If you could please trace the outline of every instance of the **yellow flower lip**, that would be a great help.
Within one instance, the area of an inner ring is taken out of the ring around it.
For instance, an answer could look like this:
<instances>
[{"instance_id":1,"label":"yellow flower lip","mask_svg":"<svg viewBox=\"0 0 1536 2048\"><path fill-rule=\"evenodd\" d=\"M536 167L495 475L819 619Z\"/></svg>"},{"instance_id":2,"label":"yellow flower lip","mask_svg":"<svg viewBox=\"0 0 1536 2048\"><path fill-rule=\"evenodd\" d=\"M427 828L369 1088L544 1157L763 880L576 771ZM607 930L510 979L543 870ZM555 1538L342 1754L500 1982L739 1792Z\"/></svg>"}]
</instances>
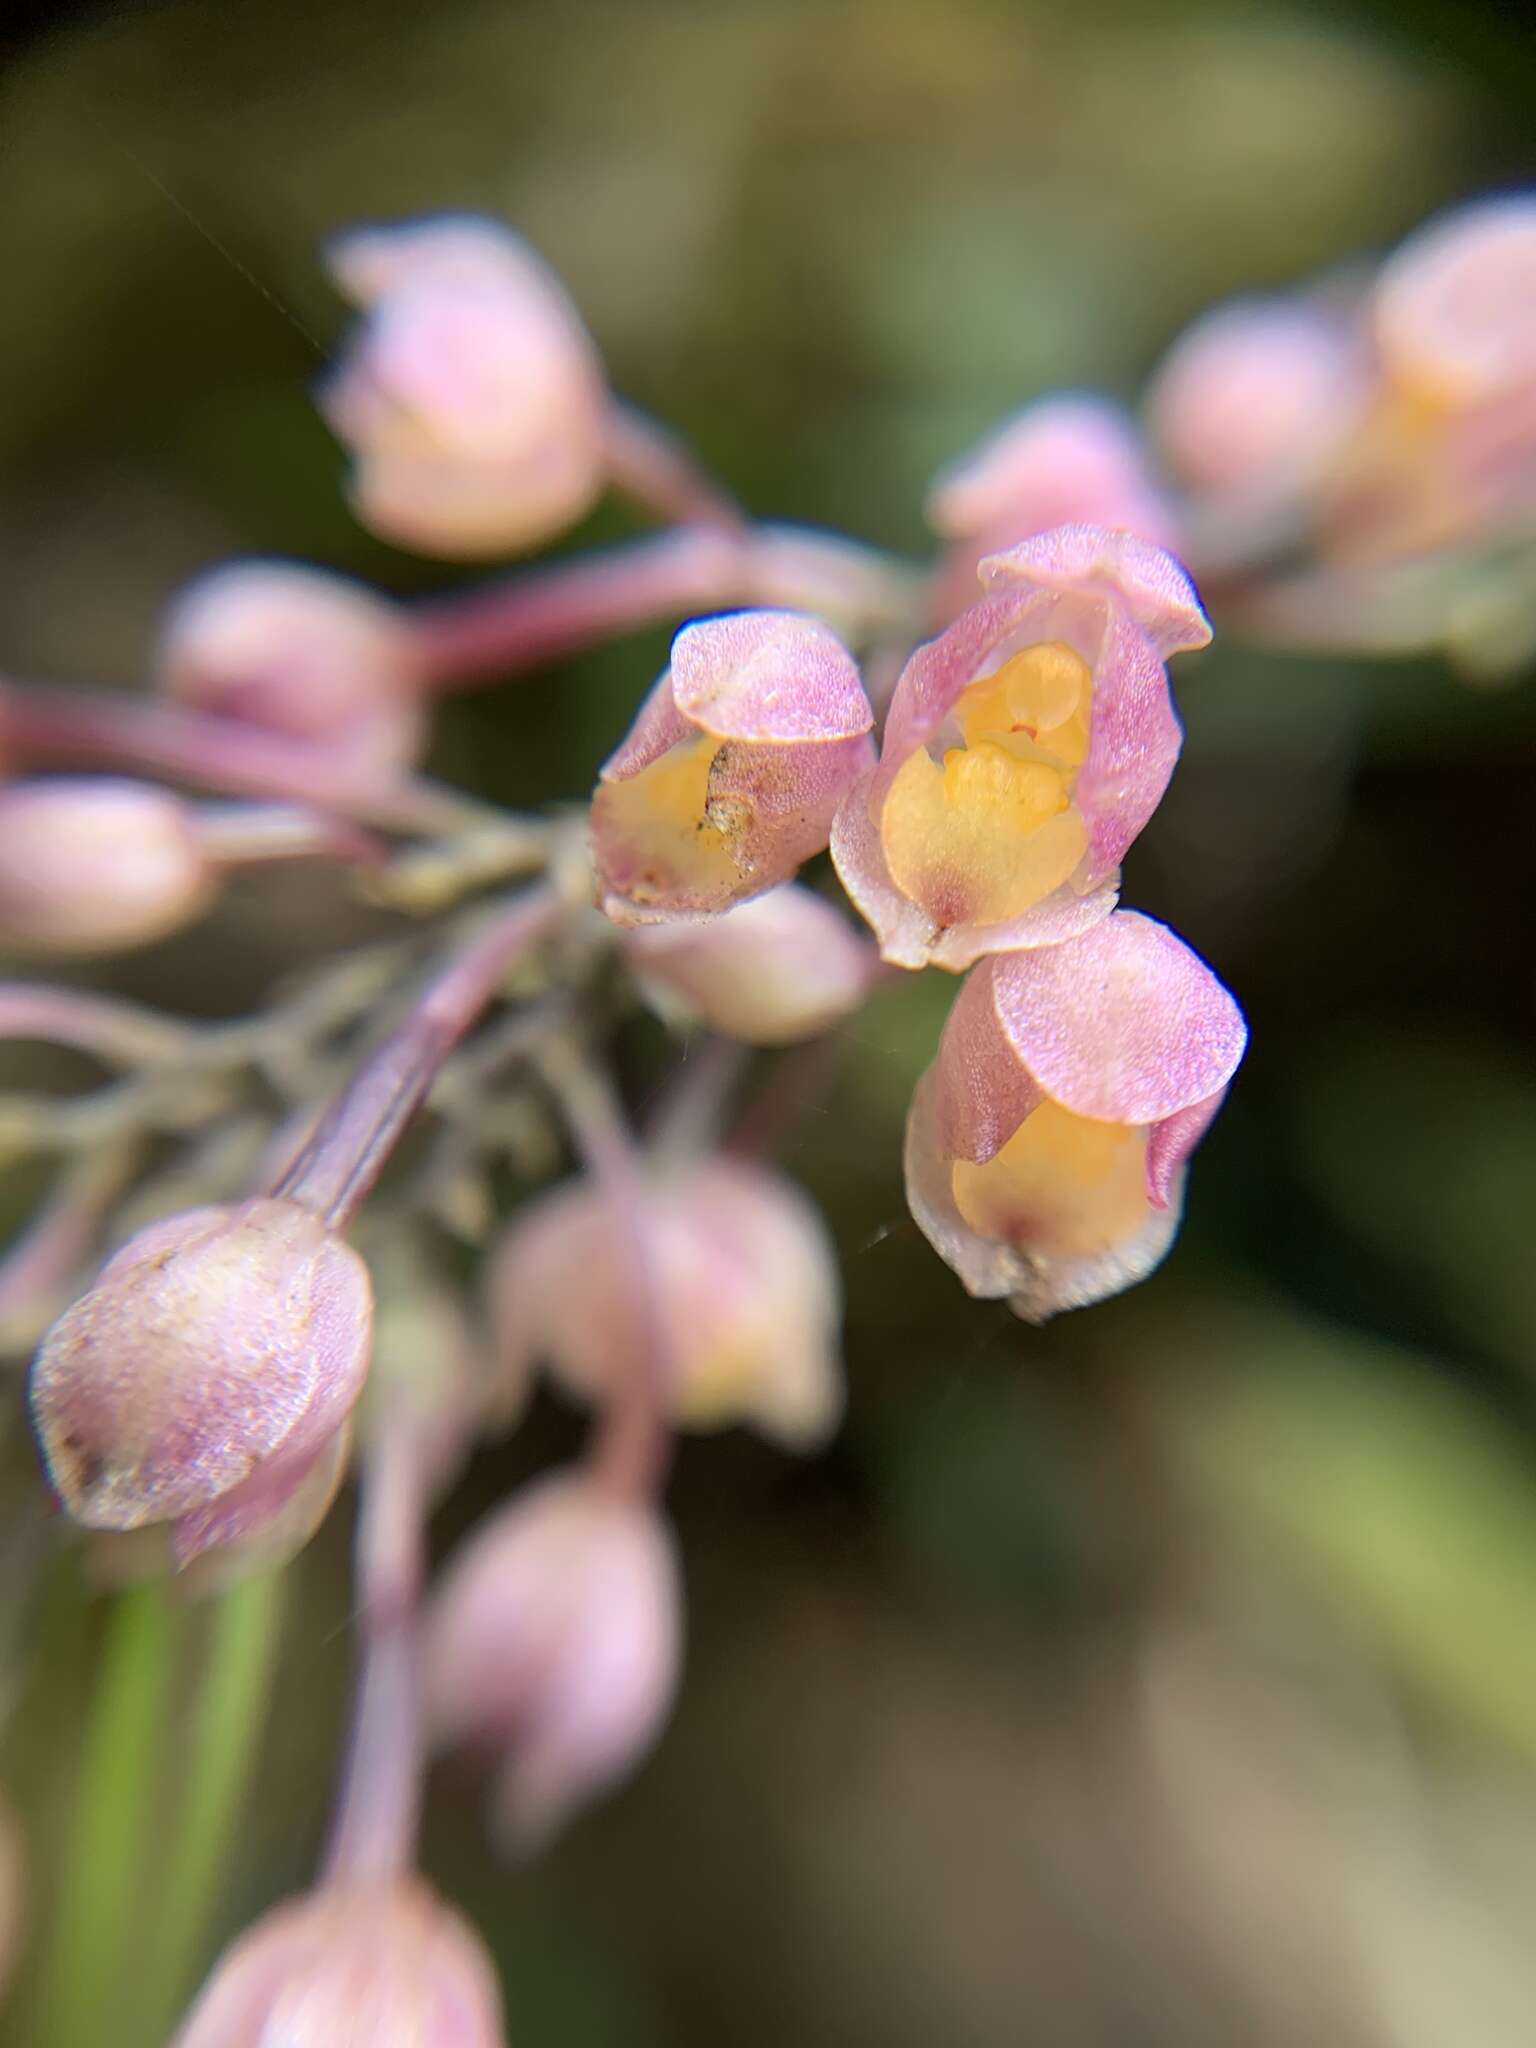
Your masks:
<instances>
[{"instance_id":1,"label":"yellow flower lip","mask_svg":"<svg viewBox=\"0 0 1536 2048\"><path fill-rule=\"evenodd\" d=\"M954 704L952 721L962 740L937 762L926 748L916 748L899 769L883 807L880 839L895 884L943 927L964 923L998 923L1026 912L1069 879L1087 850L1087 827L1071 800L1077 774L1088 748L1093 678L1085 661L1060 641L1025 648L967 687Z\"/></svg>"}]
</instances>

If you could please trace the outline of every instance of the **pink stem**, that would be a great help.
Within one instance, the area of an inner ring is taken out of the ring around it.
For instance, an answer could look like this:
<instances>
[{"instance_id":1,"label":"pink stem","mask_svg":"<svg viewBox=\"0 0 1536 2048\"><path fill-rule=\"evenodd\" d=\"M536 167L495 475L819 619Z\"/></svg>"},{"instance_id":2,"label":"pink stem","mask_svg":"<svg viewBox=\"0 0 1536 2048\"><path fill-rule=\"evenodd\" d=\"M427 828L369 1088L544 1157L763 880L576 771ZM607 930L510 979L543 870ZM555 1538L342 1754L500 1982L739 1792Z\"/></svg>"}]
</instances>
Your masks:
<instances>
[{"instance_id":1,"label":"pink stem","mask_svg":"<svg viewBox=\"0 0 1536 2048\"><path fill-rule=\"evenodd\" d=\"M120 693L33 685L0 679L0 759L46 764L87 759L148 771L227 792L293 800L399 833L449 833L463 829L468 806L455 792L421 779L385 775L341 760L331 750L263 731L238 721Z\"/></svg>"},{"instance_id":2,"label":"pink stem","mask_svg":"<svg viewBox=\"0 0 1536 2048\"><path fill-rule=\"evenodd\" d=\"M424 1560L425 1497L417 1440L403 1414L386 1412L378 1421L364 1459L356 1540L356 1567L361 1648L347 1757L322 1867L323 1882L337 1886L386 1882L407 1872L414 1864L424 1762L423 1710L418 1619Z\"/></svg>"},{"instance_id":3,"label":"pink stem","mask_svg":"<svg viewBox=\"0 0 1536 2048\"><path fill-rule=\"evenodd\" d=\"M605 549L543 569L527 571L457 596L425 602L412 615L418 658L429 686L454 687L504 678L623 633L739 601L743 580L741 545L719 530L692 525L637 543Z\"/></svg>"},{"instance_id":4,"label":"pink stem","mask_svg":"<svg viewBox=\"0 0 1536 2048\"><path fill-rule=\"evenodd\" d=\"M369 1054L320 1118L311 1138L274 1187L274 1194L312 1209L339 1230L345 1227L362 1204L425 1097L443 1062L490 1002L506 969L542 937L562 911L561 899L552 885L542 884L524 892L492 918L428 988L396 1030Z\"/></svg>"},{"instance_id":5,"label":"pink stem","mask_svg":"<svg viewBox=\"0 0 1536 2048\"><path fill-rule=\"evenodd\" d=\"M327 858L370 865L381 864L387 852L380 840L347 821L293 805L226 804L197 806L192 817L204 855L220 866L242 867L303 858Z\"/></svg>"},{"instance_id":6,"label":"pink stem","mask_svg":"<svg viewBox=\"0 0 1536 2048\"><path fill-rule=\"evenodd\" d=\"M669 1393L674 1374L671 1337L663 1309L654 1240L648 1214L652 1198L635 1141L608 1080L569 1046L557 1045L546 1051L545 1066L586 1166L607 1201L615 1229L630 1261L640 1324L642 1369L617 1386L605 1410L590 1465L599 1484L624 1497L650 1499L658 1492L664 1478L670 1450Z\"/></svg>"},{"instance_id":7,"label":"pink stem","mask_svg":"<svg viewBox=\"0 0 1536 2048\"><path fill-rule=\"evenodd\" d=\"M0 1038L65 1045L91 1054L112 1065L126 1067L163 1061L187 1053L194 1034L186 1025L129 1002L84 991L36 983L0 983Z\"/></svg>"},{"instance_id":8,"label":"pink stem","mask_svg":"<svg viewBox=\"0 0 1536 2048\"><path fill-rule=\"evenodd\" d=\"M745 516L733 498L698 466L682 441L648 416L618 401L611 406L608 421L608 471L612 486L657 518L669 523L707 524L734 534L745 530Z\"/></svg>"}]
</instances>

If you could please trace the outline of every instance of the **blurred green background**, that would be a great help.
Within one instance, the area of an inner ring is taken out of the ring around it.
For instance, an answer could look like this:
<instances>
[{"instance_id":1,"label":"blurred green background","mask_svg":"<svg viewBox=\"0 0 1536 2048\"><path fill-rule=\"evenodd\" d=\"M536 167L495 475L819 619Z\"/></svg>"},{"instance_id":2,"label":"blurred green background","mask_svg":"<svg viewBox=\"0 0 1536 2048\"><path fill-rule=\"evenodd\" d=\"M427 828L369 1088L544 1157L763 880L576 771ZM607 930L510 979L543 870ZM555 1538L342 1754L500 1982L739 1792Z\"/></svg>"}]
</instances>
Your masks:
<instances>
[{"instance_id":1,"label":"blurred green background","mask_svg":"<svg viewBox=\"0 0 1536 2048\"><path fill-rule=\"evenodd\" d=\"M672 1493L689 1568L690 1666L680 1711L654 1762L529 1872L498 1869L480 1839L481 1781L458 1765L433 1780L427 1867L479 1920L505 1972L511 2040L551 2048L882 2043L889 2048L1230 2048L1231 2043L1517 2048L1536 2006L1536 1309L1531 802L1536 716L1529 680L1476 693L1433 664L1322 664L1219 644L1177 676L1189 743L1170 797L1128 864L1126 898L1177 925L1242 995L1254 1048L1200 1161L1178 1252L1134 1295L1035 1332L966 1298L905 1217L899 1123L953 984L904 979L847 1030L836 1114L811 1106L787 1158L827 1205L846 1263L851 1417L828 1456L801 1468L741 1437L686 1446ZM675 423L755 508L919 551L925 478L999 416L1051 386L1135 391L1167 339L1210 298L1370 254L1443 202L1530 174L1536 45L1514 7L868 0L383 5L211 0L204 4L11 11L0 108L0 664L67 680L138 679L166 593L210 558L247 549L313 556L409 592L453 580L359 533L308 392L344 322L315 257L331 230L440 206L489 209L522 228L573 285L623 392ZM6 1433L5 1796L21 1820L33 1927L70 1870L69 1831L106 1611L45 1508L15 1419ZM350 1655L344 1511L294 1573L255 1798L209 1904L211 1945L307 1878L323 1825ZM433 765L510 803L581 795L664 653L658 634L451 708ZM198 1012L238 1007L279 963L344 941L354 913L319 896L257 903L124 965L116 983ZM548 1400L511 1445L486 1453L438 1524L444 1545L512 1482L577 1441L576 1420ZM147 1803L140 1906L152 1939L160 1817L192 1715L206 1619L187 1618L159 1776L117 1793ZM130 1986L112 2040L136 2048Z\"/></svg>"}]
</instances>

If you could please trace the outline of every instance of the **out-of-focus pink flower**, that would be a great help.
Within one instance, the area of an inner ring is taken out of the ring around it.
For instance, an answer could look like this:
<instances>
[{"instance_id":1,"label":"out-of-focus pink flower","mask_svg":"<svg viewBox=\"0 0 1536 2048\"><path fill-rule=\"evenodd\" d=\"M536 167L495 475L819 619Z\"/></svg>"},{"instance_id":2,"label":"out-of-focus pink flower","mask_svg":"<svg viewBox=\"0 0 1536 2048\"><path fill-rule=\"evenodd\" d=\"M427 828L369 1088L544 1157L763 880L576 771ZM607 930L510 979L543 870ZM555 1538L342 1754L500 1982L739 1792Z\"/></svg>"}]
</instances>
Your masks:
<instances>
[{"instance_id":1,"label":"out-of-focus pink flower","mask_svg":"<svg viewBox=\"0 0 1536 2048\"><path fill-rule=\"evenodd\" d=\"M622 747L604 764L591 812L591 841L603 910L620 923L723 910L790 878L802 862L826 846L834 812L852 783L873 761L872 714L853 659L827 627L796 613L760 609L704 620L684 628L674 640L670 667L649 695Z\"/></svg>"},{"instance_id":2,"label":"out-of-focus pink flower","mask_svg":"<svg viewBox=\"0 0 1536 2048\"><path fill-rule=\"evenodd\" d=\"M843 1409L838 1347L840 1291L834 1250L815 1207L783 1177L741 1162L714 1158L659 1179L647 1200L646 1221L673 1366L672 1419L685 1428L713 1429L744 1421L793 1448L808 1448L825 1439ZM495 1320L504 1369L517 1378L532 1359L547 1359L561 1379L590 1399L605 1399L630 1376L647 1370L645 1322L631 1261L601 1190L583 1180L543 1197L513 1220L493 1269Z\"/></svg>"},{"instance_id":3,"label":"out-of-focus pink flower","mask_svg":"<svg viewBox=\"0 0 1536 2048\"><path fill-rule=\"evenodd\" d=\"M351 761L391 768L407 765L419 751L423 727L420 677L408 626L392 603L360 582L295 563L251 559L222 565L196 578L175 598L163 624L157 664L163 688L172 699L208 712L328 747Z\"/></svg>"},{"instance_id":4,"label":"out-of-focus pink flower","mask_svg":"<svg viewBox=\"0 0 1536 2048\"><path fill-rule=\"evenodd\" d=\"M0 943L59 954L105 951L149 943L189 923L210 903L218 885L190 807L176 796L148 785L108 778L59 778L14 783L0 790Z\"/></svg>"},{"instance_id":5,"label":"out-of-focus pink flower","mask_svg":"<svg viewBox=\"0 0 1536 2048\"><path fill-rule=\"evenodd\" d=\"M372 2048L504 2048L501 2001L492 1963L473 1928L418 1881L326 1888L274 1908L234 1943L217 1965L172 2043L172 2048L340 2048L349 2042Z\"/></svg>"},{"instance_id":6,"label":"out-of-focus pink flower","mask_svg":"<svg viewBox=\"0 0 1536 2048\"><path fill-rule=\"evenodd\" d=\"M867 995L878 967L873 948L834 906L802 884L785 884L708 921L644 925L625 933L624 953L643 994L663 1016L702 1024L748 1044L781 1045L813 1037L856 1009Z\"/></svg>"},{"instance_id":7,"label":"out-of-focus pink flower","mask_svg":"<svg viewBox=\"0 0 1536 2048\"><path fill-rule=\"evenodd\" d=\"M1185 330L1165 358L1148 393L1145 409L1154 438L1177 473L1197 491L1270 497L1313 478L1356 426L1368 397L1366 353L1348 322L1329 308L1298 298L1246 298L1216 307Z\"/></svg>"},{"instance_id":8,"label":"out-of-focus pink flower","mask_svg":"<svg viewBox=\"0 0 1536 2048\"><path fill-rule=\"evenodd\" d=\"M682 1611L679 1570L673 1538L655 1509L608 1494L586 1478L561 1475L538 1483L487 1518L450 1564L427 1616L426 1679L435 1729L443 1743L476 1742L505 1752L497 1798L498 1820L512 1848L530 1850L561 1825L574 1810L630 1771L654 1743L675 1693L681 1657Z\"/></svg>"},{"instance_id":9,"label":"out-of-focus pink flower","mask_svg":"<svg viewBox=\"0 0 1536 2048\"><path fill-rule=\"evenodd\" d=\"M1460 410L1501 400L1536 386L1536 193L1526 191L1477 202L1440 215L1407 239L1382 267L1372 297L1373 330L1382 371L1392 383L1431 404Z\"/></svg>"},{"instance_id":10,"label":"out-of-focus pink flower","mask_svg":"<svg viewBox=\"0 0 1536 2048\"><path fill-rule=\"evenodd\" d=\"M107 1262L94 1286L53 1325L35 1357L30 1380L31 1413L53 1485L71 1517L88 1528L117 1531L170 1523L174 1556L182 1564L212 1548L303 1540L333 1493L346 1448L341 1435L367 1375L373 1302L367 1269L359 1255L312 1213L289 1201L260 1199L193 1210L143 1229Z\"/></svg>"},{"instance_id":11,"label":"out-of-focus pink flower","mask_svg":"<svg viewBox=\"0 0 1536 2048\"><path fill-rule=\"evenodd\" d=\"M920 1228L974 1296L1009 1298L1017 1314L1033 1322L1106 1297L1145 1277L1164 1257L1178 1226L1186 1160L1213 1117L1242 1056L1247 1034L1238 1005L1207 966L1167 928L1134 912L1120 911L1062 947L989 958L967 978L947 1022L936 1061L919 1084L909 1118L906 1157L908 1199Z\"/></svg>"},{"instance_id":12,"label":"out-of-focus pink flower","mask_svg":"<svg viewBox=\"0 0 1536 2048\"><path fill-rule=\"evenodd\" d=\"M929 490L926 509L930 526L952 544L941 569L936 607L940 618L953 618L975 599L977 567L984 557L1057 527L1078 524L1130 530L1144 540L1172 548L1178 544L1177 518L1153 477L1135 427L1122 407L1085 393L1042 399L1007 420L976 448L942 471Z\"/></svg>"},{"instance_id":13,"label":"out-of-focus pink flower","mask_svg":"<svg viewBox=\"0 0 1536 2048\"><path fill-rule=\"evenodd\" d=\"M333 276L367 316L340 368L322 389L320 404L330 425L356 456L352 496L361 519L387 538L436 555L481 556L525 549L564 529L594 504L605 480L607 395L601 364L579 315L553 274L520 238L492 221L463 216L358 231L336 242L329 253Z\"/></svg>"},{"instance_id":14,"label":"out-of-focus pink flower","mask_svg":"<svg viewBox=\"0 0 1536 2048\"><path fill-rule=\"evenodd\" d=\"M1167 786L1182 741L1163 663L1173 652L1206 645L1211 631L1191 582L1173 557L1131 535L1068 525L982 562L983 598L910 660L895 689L878 767L855 784L838 813L831 844L839 875L894 965L962 970L985 953L1059 944L1104 918L1113 904L1119 861L1151 815Z\"/></svg>"}]
</instances>

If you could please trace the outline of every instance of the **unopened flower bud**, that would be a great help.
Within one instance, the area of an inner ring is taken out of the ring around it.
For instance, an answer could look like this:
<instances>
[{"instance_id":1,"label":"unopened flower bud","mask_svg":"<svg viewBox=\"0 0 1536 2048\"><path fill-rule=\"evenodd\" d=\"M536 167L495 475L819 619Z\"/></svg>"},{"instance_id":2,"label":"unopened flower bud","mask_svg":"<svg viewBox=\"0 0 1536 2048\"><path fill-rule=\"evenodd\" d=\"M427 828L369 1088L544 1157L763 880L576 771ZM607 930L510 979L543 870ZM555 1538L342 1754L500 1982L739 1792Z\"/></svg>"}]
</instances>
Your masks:
<instances>
[{"instance_id":1,"label":"unopened flower bud","mask_svg":"<svg viewBox=\"0 0 1536 2048\"><path fill-rule=\"evenodd\" d=\"M929 525L953 544L942 571L938 608L941 618L954 617L975 599L977 569L982 558L1062 525L1081 524L1129 530L1144 540L1172 547L1178 535L1175 513L1157 486L1133 424L1122 409L1107 400L1076 394L1040 400L1007 420L974 449L941 472L930 489L926 508Z\"/></svg>"},{"instance_id":2,"label":"unopened flower bud","mask_svg":"<svg viewBox=\"0 0 1536 2048\"><path fill-rule=\"evenodd\" d=\"M1382 369L1398 388L1434 406L1459 409L1499 402L1536 387L1536 193L1524 191L1458 208L1435 218L1406 240L1381 268L1372 299L1373 328Z\"/></svg>"},{"instance_id":3,"label":"unopened flower bud","mask_svg":"<svg viewBox=\"0 0 1536 2048\"><path fill-rule=\"evenodd\" d=\"M835 1254L817 1210L790 1182L762 1168L721 1158L676 1170L648 1191L646 1226L672 1370L671 1417L682 1428L715 1429L744 1421L792 1448L807 1449L826 1439L842 1412L842 1386L838 1355L840 1292ZM593 1401L608 1398L633 1375L646 1372L644 1312L629 1251L601 1190L579 1181L544 1197L513 1219L492 1271L496 1332L505 1370L518 1377L532 1359L546 1359L565 1383Z\"/></svg>"},{"instance_id":4,"label":"unopened flower bud","mask_svg":"<svg viewBox=\"0 0 1536 2048\"><path fill-rule=\"evenodd\" d=\"M1211 630L1189 578L1172 556L1125 533L1068 525L984 560L982 599L910 659L895 688L878 767L852 787L838 814L830 843L838 874L894 965L962 970L984 954L1059 944L1104 918L1113 904L1120 859L1149 819L1167 786L1182 741L1164 664L1171 653L1207 644Z\"/></svg>"},{"instance_id":5,"label":"unopened flower bud","mask_svg":"<svg viewBox=\"0 0 1536 2048\"><path fill-rule=\"evenodd\" d=\"M637 926L625 934L624 953L643 994L664 1017L702 1024L746 1043L778 1046L815 1036L857 1008L867 996L877 967L873 950L832 904L801 884L785 884L710 920Z\"/></svg>"},{"instance_id":6,"label":"unopened flower bud","mask_svg":"<svg viewBox=\"0 0 1536 2048\"><path fill-rule=\"evenodd\" d=\"M168 1522L178 1562L214 1548L292 1534L291 1519L323 1510L345 1454L338 1440L365 1379L370 1347L371 1291L367 1269L358 1254L310 1211L281 1199L195 1209L142 1230L107 1263L94 1286L53 1325L34 1360L30 1383L31 1414L52 1483L69 1515L88 1528L120 1531Z\"/></svg>"},{"instance_id":7,"label":"unopened flower bud","mask_svg":"<svg viewBox=\"0 0 1536 2048\"><path fill-rule=\"evenodd\" d=\"M1059 947L989 958L968 976L946 1024L937 1059L919 1084L909 1117L906 1160L908 1199L920 1228L974 1296L1009 1297L1017 1314L1032 1322L1104 1298L1145 1277L1165 1256L1178 1226L1185 1162L1217 1111L1247 1042L1241 1011L1208 967L1166 927L1136 913L1119 910L1092 930Z\"/></svg>"},{"instance_id":8,"label":"unopened flower bud","mask_svg":"<svg viewBox=\"0 0 1536 2048\"><path fill-rule=\"evenodd\" d=\"M585 1478L564 1475L542 1481L488 1517L450 1564L428 1614L426 1641L428 1695L436 1731L443 1743L476 1742L504 1752L497 1801L499 1823L512 1847L528 1850L554 1831L575 1809L630 1771L656 1740L674 1695L681 1657L682 1609L679 1570L673 1537L654 1508L607 1493Z\"/></svg>"},{"instance_id":9,"label":"unopened flower bud","mask_svg":"<svg viewBox=\"0 0 1536 2048\"><path fill-rule=\"evenodd\" d=\"M172 794L147 785L106 778L61 778L14 783L0 790L0 943L60 954L106 951L149 943L191 922L210 902L217 885L216 870L207 857L191 807Z\"/></svg>"},{"instance_id":10,"label":"unopened flower bud","mask_svg":"<svg viewBox=\"0 0 1536 2048\"><path fill-rule=\"evenodd\" d=\"M408 627L393 604L358 582L296 563L257 560L228 563L198 577L173 602L163 628L157 660L164 689L171 698L208 712L333 749L353 762L389 768L407 765L419 750L423 722L418 668Z\"/></svg>"},{"instance_id":11,"label":"unopened flower bud","mask_svg":"<svg viewBox=\"0 0 1536 2048\"><path fill-rule=\"evenodd\" d=\"M1147 397L1147 416L1155 439L1175 470L1197 491L1263 494L1293 486L1315 474L1357 425L1367 394L1362 349L1347 324L1328 309L1299 299L1253 298L1221 305L1194 322L1177 340L1159 370Z\"/></svg>"},{"instance_id":12,"label":"unopened flower bud","mask_svg":"<svg viewBox=\"0 0 1536 2048\"><path fill-rule=\"evenodd\" d=\"M172 2048L366 2048L504 2048L501 2000L493 1966L475 1931L420 1882L402 1879L394 1883L331 1887L275 1907L239 1938L218 1963L172 2043Z\"/></svg>"},{"instance_id":13,"label":"unopened flower bud","mask_svg":"<svg viewBox=\"0 0 1536 2048\"><path fill-rule=\"evenodd\" d=\"M601 366L581 319L553 274L519 238L492 221L461 217L359 231L335 244L330 259L337 281L366 308L366 319L320 400L329 423L356 456L352 495L361 519L387 538L434 554L480 556L530 547L581 517L598 496L605 478L607 397Z\"/></svg>"},{"instance_id":14,"label":"unopened flower bud","mask_svg":"<svg viewBox=\"0 0 1536 2048\"><path fill-rule=\"evenodd\" d=\"M592 806L590 835L604 910L620 923L723 910L790 878L801 863L824 848L839 801L872 760L872 714L853 659L827 627L793 612L749 611L701 621L682 629L673 643L671 665L648 697L622 747L605 763Z\"/></svg>"}]
</instances>

